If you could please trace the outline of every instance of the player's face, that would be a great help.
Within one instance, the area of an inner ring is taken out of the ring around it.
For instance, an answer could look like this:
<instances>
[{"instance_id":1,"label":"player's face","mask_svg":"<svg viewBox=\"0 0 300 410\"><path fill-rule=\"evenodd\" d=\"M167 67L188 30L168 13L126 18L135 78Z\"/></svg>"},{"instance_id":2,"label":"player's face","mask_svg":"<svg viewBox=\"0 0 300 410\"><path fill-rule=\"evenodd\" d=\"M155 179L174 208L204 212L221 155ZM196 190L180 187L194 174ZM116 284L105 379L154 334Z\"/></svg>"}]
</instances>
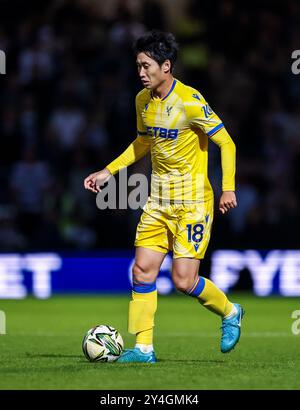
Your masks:
<instances>
[{"instance_id":1,"label":"player's face","mask_svg":"<svg viewBox=\"0 0 300 410\"><path fill-rule=\"evenodd\" d=\"M161 85L166 78L166 74L165 63L161 66L154 60L148 56L144 53L139 53L137 56L137 66L139 75L144 87L151 90L154 90Z\"/></svg>"}]
</instances>

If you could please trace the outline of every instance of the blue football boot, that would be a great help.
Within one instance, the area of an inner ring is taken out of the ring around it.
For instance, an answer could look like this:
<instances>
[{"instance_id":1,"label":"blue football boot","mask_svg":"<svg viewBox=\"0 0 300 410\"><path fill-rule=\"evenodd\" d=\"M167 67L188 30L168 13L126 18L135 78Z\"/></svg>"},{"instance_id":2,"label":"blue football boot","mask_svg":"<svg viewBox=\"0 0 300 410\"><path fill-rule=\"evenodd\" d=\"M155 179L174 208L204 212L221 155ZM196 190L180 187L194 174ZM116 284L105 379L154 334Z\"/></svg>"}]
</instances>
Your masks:
<instances>
[{"instance_id":1,"label":"blue football boot","mask_svg":"<svg viewBox=\"0 0 300 410\"><path fill-rule=\"evenodd\" d=\"M240 337L241 329L241 322L243 317L245 313L244 309L238 304L234 304L238 312L232 317L227 319L222 319L222 323L221 330L222 328L221 348L221 352L224 353L230 352L235 346L238 342Z\"/></svg>"},{"instance_id":2,"label":"blue football boot","mask_svg":"<svg viewBox=\"0 0 300 410\"><path fill-rule=\"evenodd\" d=\"M124 350L122 354L120 356L116 361L116 363L156 363L157 361L154 351L153 351L149 353L144 353L138 348L134 348L132 349L128 349Z\"/></svg>"}]
</instances>

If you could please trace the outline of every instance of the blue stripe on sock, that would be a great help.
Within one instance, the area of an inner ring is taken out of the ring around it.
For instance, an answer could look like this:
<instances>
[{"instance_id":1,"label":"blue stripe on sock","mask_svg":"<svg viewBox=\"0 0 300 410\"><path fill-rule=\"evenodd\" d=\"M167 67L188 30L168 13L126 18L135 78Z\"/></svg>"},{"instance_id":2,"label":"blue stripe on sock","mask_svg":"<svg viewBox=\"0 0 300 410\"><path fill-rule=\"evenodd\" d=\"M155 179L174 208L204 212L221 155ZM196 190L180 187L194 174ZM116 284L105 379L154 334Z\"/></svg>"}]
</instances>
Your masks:
<instances>
[{"instance_id":1,"label":"blue stripe on sock","mask_svg":"<svg viewBox=\"0 0 300 410\"><path fill-rule=\"evenodd\" d=\"M199 277L199 280L197 285L194 290L193 290L189 292L188 291L188 295L195 297L197 297L201 294L203 290L205 285L205 281L204 277Z\"/></svg>"},{"instance_id":2,"label":"blue stripe on sock","mask_svg":"<svg viewBox=\"0 0 300 410\"><path fill-rule=\"evenodd\" d=\"M156 282L151 283L147 283L139 282L137 283L133 283L133 287L132 288L134 292L141 293L149 293L156 290Z\"/></svg>"}]
</instances>

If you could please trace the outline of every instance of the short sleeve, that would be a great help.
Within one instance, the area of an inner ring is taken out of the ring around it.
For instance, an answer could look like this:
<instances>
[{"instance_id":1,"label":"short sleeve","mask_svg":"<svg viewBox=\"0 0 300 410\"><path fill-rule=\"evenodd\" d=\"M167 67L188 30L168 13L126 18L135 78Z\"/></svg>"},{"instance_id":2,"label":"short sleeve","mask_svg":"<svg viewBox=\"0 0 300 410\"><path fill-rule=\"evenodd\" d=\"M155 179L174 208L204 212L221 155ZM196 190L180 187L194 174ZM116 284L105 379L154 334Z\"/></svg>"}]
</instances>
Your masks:
<instances>
[{"instance_id":1,"label":"short sleeve","mask_svg":"<svg viewBox=\"0 0 300 410\"><path fill-rule=\"evenodd\" d=\"M210 107L201 94L193 89L184 101L184 105L188 121L190 126L193 127L200 128L209 138L216 134L219 130L223 128L224 126L221 120Z\"/></svg>"}]
</instances>

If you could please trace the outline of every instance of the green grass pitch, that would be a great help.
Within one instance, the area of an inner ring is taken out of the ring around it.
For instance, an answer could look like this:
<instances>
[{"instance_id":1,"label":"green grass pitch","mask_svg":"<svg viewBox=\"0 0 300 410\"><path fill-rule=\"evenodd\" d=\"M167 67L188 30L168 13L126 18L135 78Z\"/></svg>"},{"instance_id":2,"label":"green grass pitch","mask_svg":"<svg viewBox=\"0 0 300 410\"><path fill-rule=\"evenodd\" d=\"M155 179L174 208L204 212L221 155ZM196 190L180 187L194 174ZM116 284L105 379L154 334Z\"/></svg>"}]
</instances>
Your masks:
<instances>
[{"instance_id":1,"label":"green grass pitch","mask_svg":"<svg viewBox=\"0 0 300 410\"><path fill-rule=\"evenodd\" d=\"M291 330L293 321L291 317L292 311L300 309L300 298L256 298L250 295L236 294L231 296L231 300L241 303L247 311L243 323L241 340L235 350L228 354L222 354L219 349L220 337L220 319L200 305L196 300L180 295L159 297L155 331L155 347L159 362L153 365L141 364L89 363L84 357L81 350L81 342L86 331L97 324L109 324L119 329L125 341L125 347L131 347L134 342L134 337L126 332L128 297L122 296L57 296L47 300L26 299L18 301L8 300L0 300L0 310L5 311L7 335L0 335L0 389L144 389L148 390L155 389L300 389L300 335L294 335Z\"/></svg>"}]
</instances>

